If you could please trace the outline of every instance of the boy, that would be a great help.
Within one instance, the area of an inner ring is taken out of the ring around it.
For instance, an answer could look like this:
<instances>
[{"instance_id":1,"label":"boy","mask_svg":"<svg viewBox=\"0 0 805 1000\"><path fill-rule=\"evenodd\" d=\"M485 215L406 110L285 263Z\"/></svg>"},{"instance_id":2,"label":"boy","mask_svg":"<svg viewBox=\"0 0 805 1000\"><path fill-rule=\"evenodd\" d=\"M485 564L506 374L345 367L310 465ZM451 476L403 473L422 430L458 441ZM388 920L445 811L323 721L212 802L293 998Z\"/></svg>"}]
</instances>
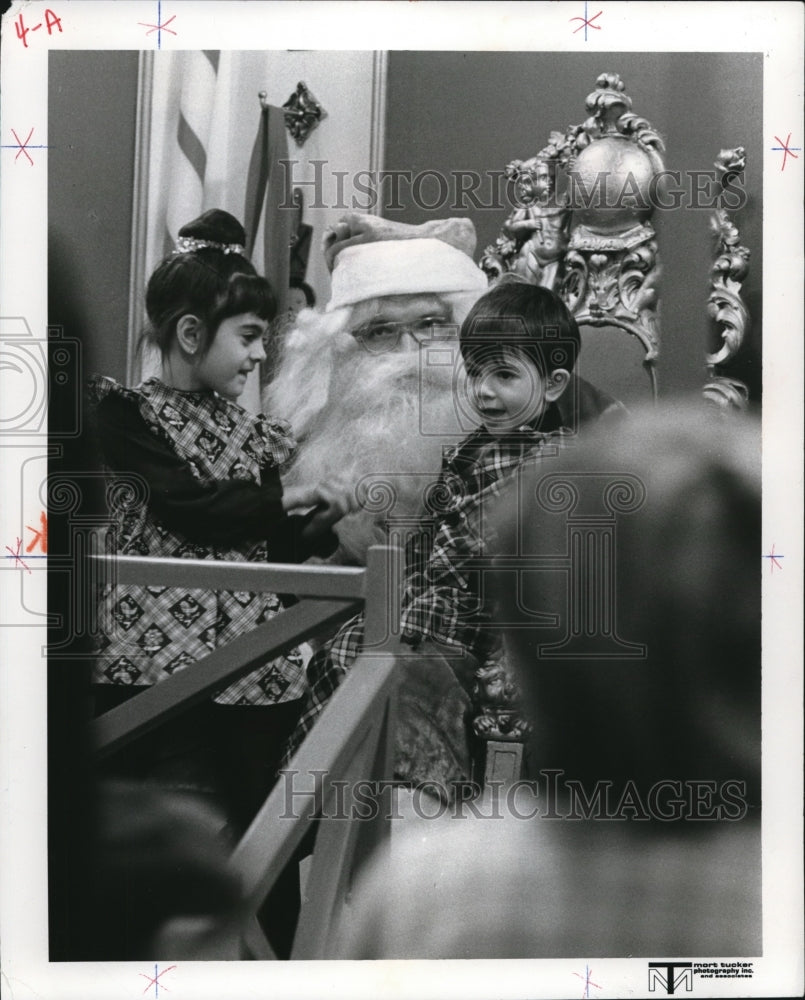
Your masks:
<instances>
[{"instance_id":1,"label":"boy","mask_svg":"<svg viewBox=\"0 0 805 1000\"><path fill-rule=\"evenodd\" d=\"M497 646L498 633L481 591L482 575L471 563L485 554L485 509L524 464L558 452L573 436L573 430L563 426L556 403L566 389L580 346L578 326L562 301L552 291L517 279L505 280L476 302L461 327L459 345L466 369L469 403L482 425L445 455L440 477L427 496L430 513L407 548L401 611L402 640L419 654L403 660L406 676L400 691L396 776L408 781L433 781L439 790L470 777L467 720L472 708L468 694L476 668L484 664ZM341 628L336 637L314 656L308 670L310 687L298 726L288 745L284 759L286 765L361 650L364 617L357 616Z\"/></svg>"}]
</instances>

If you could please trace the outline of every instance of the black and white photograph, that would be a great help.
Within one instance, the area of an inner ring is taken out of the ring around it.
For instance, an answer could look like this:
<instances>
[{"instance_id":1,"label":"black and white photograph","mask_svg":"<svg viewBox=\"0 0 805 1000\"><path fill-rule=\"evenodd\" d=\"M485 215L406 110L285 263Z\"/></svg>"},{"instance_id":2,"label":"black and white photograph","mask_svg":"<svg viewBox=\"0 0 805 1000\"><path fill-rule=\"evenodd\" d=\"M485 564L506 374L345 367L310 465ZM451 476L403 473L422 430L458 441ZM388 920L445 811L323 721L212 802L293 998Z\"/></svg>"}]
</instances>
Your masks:
<instances>
[{"instance_id":1,"label":"black and white photograph","mask_svg":"<svg viewBox=\"0 0 805 1000\"><path fill-rule=\"evenodd\" d=\"M3 969L10 996L132 996L445 997L796 996L802 992L802 6L792 3L320 3L62 2L12 4L3 17L1 435L2 451Z\"/></svg>"}]
</instances>

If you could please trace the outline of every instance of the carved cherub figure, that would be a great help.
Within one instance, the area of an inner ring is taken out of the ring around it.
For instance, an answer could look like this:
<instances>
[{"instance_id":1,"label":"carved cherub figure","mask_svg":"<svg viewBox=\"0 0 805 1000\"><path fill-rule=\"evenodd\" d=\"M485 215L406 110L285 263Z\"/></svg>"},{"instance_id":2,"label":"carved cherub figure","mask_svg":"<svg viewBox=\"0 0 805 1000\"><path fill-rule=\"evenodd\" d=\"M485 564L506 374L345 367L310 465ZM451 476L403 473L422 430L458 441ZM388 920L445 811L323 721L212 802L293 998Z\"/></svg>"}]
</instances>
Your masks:
<instances>
[{"instance_id":1,"label":"carved cherub figure","mask_svg":"<svg viewBox=\"0 0 805 1000\"><path fill-rule=\"evenodd\" d=\"M555 176L556 162L540 154L525 161L515 160L507 166L506 174L515 182L515 192L518 204L503 226L503 233L513 241L516 249L514 257L507 268L544 287L553 288L556 284L560 263L568 244L569 212L563 199L557 199L555 191Z\"/></svg>"},{"instance_id":2,"label":"carved cherub figure","mask_svg":"<svg viewBox=\"0 0 805 1000\"><path fill-rule=\"evenodd\" d=\"M477 734L489 738L521 738L528 732L529 726L520 714L519 701L519 691L508 672L505 656L501 653L477 669L475 673L474 697L481 710L481 714L475 719L473 725Z\"/></svg>"}]
</instances>

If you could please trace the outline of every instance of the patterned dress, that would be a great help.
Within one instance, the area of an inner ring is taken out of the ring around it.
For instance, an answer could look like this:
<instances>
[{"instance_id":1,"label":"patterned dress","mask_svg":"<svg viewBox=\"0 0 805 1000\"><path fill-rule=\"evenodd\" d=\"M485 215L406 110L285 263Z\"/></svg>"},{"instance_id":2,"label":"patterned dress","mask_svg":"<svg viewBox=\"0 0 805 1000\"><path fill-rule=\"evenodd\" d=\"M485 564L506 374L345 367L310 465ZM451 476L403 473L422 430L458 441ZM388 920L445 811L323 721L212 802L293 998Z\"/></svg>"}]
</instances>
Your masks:
<instances>
[{"instance_id":1,"label":"patterned dress","mask_svg":"<svg viewBox=\"0 0 805 1000\"><path fill-rule=\"evenodd\" d=\"M136 556L263 562L276 559L266 540L279 521L299 521L282 515L278 466L290 456L295 445L286 425L252 414L215 393L180 391L153 378L130 390L107 378L98 378L89 386L106 461L116 482L108 495L117 497L107 538L107 551ZM276 615L284 606L277 595L149 585L105 586L100 599L98 649L92 670L95 684L152 686ZM227 705L267 705L300 699L306 687L305 670L310 651L305 643L234 682L216 695L214 701ZM155 513L171 493L178 495L177 510L185 510L188 534L195 535L199 503L208 504L207 494L197 499L193 487L206 488L224 516L254 526L252 538L235 545L227 541L226 523L210 533L212 544L190 539ZM120 424L110 431L109 418L128 409L132 430L126 441ZM158 463L164 456L177 462L176 476ZM144 465L139 456L157 455L153 465ZM148 469L159 467L164 478L149 477ZM240 491L236 484L252 484ZM119 452L110 463L109 452Z\"/></svg>"}]
</instances>

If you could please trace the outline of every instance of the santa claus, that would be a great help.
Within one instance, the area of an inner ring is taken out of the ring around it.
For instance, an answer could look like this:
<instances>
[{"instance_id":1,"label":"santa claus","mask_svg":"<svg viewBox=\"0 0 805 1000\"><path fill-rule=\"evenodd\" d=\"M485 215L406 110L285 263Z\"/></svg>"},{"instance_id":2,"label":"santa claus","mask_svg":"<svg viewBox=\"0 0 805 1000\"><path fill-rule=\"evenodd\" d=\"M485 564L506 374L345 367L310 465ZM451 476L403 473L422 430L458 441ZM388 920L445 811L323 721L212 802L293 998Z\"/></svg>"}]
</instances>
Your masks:
<instances>
[{"instance_id":1,"label":"santa claus","mask_svg":"<svg viewBox=\"0 0 805 1000\"><path fill-rule=\"evenodd\" d=\"M464 437L473 425L457 393L463 371L457 346L458 327L475 301L487 289L487 278L472 259L476 241L473 223L461 218L413 226L394 223L372 216L353 214L346 216L325 238L325 255L332 272L332 295L324 313L302 310L284 342L275 375L266 392L265 410L289 421L299 444L295 459L283 478L289 487L341 478L354 487L360 511L343 519L336 528L341 544L338 560L362 564L369 544L385 541L388 522L413 523L422 510L424 493L437 475L444 445Z\"/></svg>"}]
</instances>

